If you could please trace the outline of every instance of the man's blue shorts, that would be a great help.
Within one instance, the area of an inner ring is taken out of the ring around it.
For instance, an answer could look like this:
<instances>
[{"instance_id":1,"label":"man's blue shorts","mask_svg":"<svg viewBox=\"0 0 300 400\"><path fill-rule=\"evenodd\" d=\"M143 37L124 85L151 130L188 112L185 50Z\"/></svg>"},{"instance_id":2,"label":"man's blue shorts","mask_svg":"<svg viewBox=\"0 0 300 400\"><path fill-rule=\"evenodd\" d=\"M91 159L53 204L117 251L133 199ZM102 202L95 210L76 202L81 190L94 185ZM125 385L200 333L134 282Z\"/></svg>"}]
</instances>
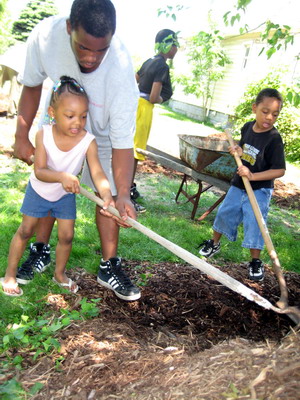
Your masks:
<instances>
[{"instance_id":1,"label":"man's blue shorts","mask_svg":"<svg viewBox=\"0 0 300 400\"><path fill-rule=\"evenodd\" d=\"M238 226L243 222L244 234L243 247L251 249L258 249L262 250L264 246L264 241L258 224L246 191L233 186L231 186L227 193L225 198L218 210L213 226L214 230L226 236L231 241L235 241L237 237ZM254 191L255 196L265 222L266 224L270 201L272 196L273 189L267 188L262 188Z\"/></svg>"},{"instance_id":2,"label":"man's blue shorts","mask_svg":"<svg viewBox=\"0 0 300 400\"><path fill-rule=\"evenodd\" d=\"M50 216L61 219L76 219L76 198L74 193L71 193L64 196L57 201L52 202L45 199L36 193L32 187L30 181L29 182L26 189L25 195L22 206L20 210L25 215L37 218L41 218L43 217Z\"/></svg>"}]
</instances>

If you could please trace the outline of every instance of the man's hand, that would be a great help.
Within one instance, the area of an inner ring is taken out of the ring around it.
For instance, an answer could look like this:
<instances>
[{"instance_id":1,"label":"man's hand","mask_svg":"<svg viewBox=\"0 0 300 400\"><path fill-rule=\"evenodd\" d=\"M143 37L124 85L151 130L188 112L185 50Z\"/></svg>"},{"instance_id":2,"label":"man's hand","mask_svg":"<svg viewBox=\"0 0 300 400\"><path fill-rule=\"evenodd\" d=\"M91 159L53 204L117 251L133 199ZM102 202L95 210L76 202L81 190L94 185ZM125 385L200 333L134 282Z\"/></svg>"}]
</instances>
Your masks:
<instances>
[{"instance_id":1,"label":"man's hand","mask_svg":"<svg viewBox=\"0 0 300 400\"><path fill-rule=\"evenodd\" d=\"M35 152L35 148L34 147L28 138L16 138L15 142L13 146L14 154L13 152L14 157L19 159L23 161L29 165L33 165L33 157Z\"/></svg>"},{"instance_id":2,"label":"man's hand","mask_svg":"<svg viewBox=\"0 0 300 400\"><path fill-rule=\"evenodd\" d=\"M136 220L137 216L137 215L132 202L131 203L130 197L126 196L127 197L118 196L115 202L117 210L119 211L121 218L121 220L119 219L115 221L121 226L127 228L131 226L127 222L126 224L126 219L129 217Z\"/></svg>"}]
</instances>

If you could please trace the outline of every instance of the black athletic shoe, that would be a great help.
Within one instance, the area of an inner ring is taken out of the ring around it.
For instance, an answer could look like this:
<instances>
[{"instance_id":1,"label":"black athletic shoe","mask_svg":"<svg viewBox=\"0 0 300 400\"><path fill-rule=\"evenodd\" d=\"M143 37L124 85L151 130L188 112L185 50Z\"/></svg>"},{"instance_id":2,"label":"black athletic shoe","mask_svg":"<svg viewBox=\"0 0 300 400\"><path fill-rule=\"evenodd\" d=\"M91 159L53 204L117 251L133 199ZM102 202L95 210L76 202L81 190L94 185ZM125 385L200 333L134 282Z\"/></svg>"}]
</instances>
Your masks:
<instances>
[{"instance_id":1,"label":"black athletic shoe","mask_svg":"<svg viewBox=\"0 0 300 400\"><path fill-rule=\"evenodd\" d=\"M135 200L140 197L142 196L140 194L136 187L136 186L135 182L132 187L130 189L130 194L131 200Z\"/></svg>"},{"instance_id":2,"label":"black athletic shoe","mask_svg":"<svg viewBox=\"0 0 300 400\"><path fill-rule=\"evenodd\" d=\"M51 264L50 249L50 245L46 245L41 242L30 243L30 249L29 247L30 252L29 256L25 262L18 269L16 277L18 283L25 284L29 283L33 279L34 275L34 271L38 273L44 272L47 267Z\"/></svg>"},{"instance_id":3,"label":"black athletic shoe","mask_svg":"<svg viewBox=\"0 0 300 400\"><path fill-rule=\"evenodd\" d=\"M133 200L130 201L132 202L137 213L137 214L141 214L145 212L146 212L146 208L135 201Z\"/></svg>"},{"instance_id":4,"label":"black athletic shoe","mask_svg":"<svg viewBox=\"0 0 300 400\"><path fill-rule=\"evenodd\" d=\"M214 242L211 238L210 240L206 240L199 245L199 247L204 246L200 249L199 254L208 258L213 256L215 254L220 251L220 242L216 245L214 245Z\"/></svg>"},{"instance_id":5,"label":"black athletic shoe","mask_svg":"<svg viewBox=\"0 0 300 400\"><path fill-rule=\"evenodd\" d=\"M121 262L121 258L115 257L110 259L107 261L101 261L97 278L98 283L107 288L113 290L117 297L121 298L119 299L130 301L139 299L141 296L140 290L133 284L129 278L122 269Z\"/></svg>"},{"instance_id":6,"label":"black athletic shoe","mask_svg":"<svg viewBox=\"0 0 300 400\"><path fill-rule=\"evenodd\" d=\"M253 258L251 262L248 265L248 276L250 280L257 281L262 281L264 278L264 266L261 260Z\"/></svg>"}]
</instances>

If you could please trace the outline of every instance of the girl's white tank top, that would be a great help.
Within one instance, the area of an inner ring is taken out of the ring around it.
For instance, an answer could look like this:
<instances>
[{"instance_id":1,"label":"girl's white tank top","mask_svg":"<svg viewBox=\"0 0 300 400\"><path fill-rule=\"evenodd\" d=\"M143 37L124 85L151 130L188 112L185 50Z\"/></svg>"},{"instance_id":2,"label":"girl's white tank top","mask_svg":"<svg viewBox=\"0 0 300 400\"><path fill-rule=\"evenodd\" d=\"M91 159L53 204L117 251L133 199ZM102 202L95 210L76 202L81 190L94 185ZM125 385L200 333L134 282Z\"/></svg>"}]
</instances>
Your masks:
<instances>
[{"instance_id":1,"label":"girl's white tank top","mask_svg":"<svg viewBox=\"0 0 300 400\"><path fill-rule=\"evenodd\" d=\"M89 145L96 137L87 131L85 136L69 151L61 151L56 145L53 136L52 125L43 125L43 142L47 155L47 164L48 168L55 171L66 172L77 176L81 170ZM61 183L44 182L37 179L33 170L30 177L30 182L33 188L40 196L49 201L56 201L65 195L69 193L64 190Z\"/></svg>"}]
</instances>

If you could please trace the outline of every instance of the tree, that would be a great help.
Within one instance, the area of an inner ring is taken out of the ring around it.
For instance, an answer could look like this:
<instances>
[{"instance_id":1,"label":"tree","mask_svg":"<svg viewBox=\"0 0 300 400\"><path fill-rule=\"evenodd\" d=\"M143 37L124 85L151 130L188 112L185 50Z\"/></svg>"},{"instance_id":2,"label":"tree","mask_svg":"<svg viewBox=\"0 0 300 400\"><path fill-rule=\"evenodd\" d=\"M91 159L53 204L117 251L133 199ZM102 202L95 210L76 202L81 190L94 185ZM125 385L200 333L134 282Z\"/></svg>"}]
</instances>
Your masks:
<instances>
[{"instance_id":1,"label":"tree","mask_svg":"<svg viewBox=\"0 0 300 400\"><path fill-rule=\"evenodd\" d=\"M226 65L231 62L221 47L221 42L224 38L219 35L219 30L214 30L210 33L201 31L187 42L188 56L189 65L191 66L191 74L186 76L181 76L176 79L183 86L184 94L193 94L198 98L202 98L203 120L207 120L208 102L211 97L212 99L212 93L215 83L223 77Z\"/></svg>"},{"instance_id":2,"label":"tree","mask_svg":"<svg viewBox=\"0 0 300 400\"><path fill-rule=\"evenodd\" d=\"M7 0L0 0L0 54L3 54L8 47L13 43L10 32L11 28L11 22L7 8Z\"/></svg>"},{"instance_id":3,"label":"tree","mask_svg":"<svg viewBox=\"0 0 300 400\"><path fill-rule=\"evenodd\" d=\"M265 51L268 58L269 58L278 50L279 50L283 45L286 49L289 44L293 44L294 40L294 36L291 30L291 27L287 25L282 25L276 24L269 20L268 20L259 26L264 26L260 36L262 41L267 44L267 50L265 47L262 49L260 54ZM237 0L237 4L235 6L235 13L233 16L233 11L229 11L224 14L223 19L226 26L230 25L234 26L235 22L239 22L241 17L240 15L240 11L245 13L247 7L253 0ZM240 33L249 32L247 24L246 26L240 28Z\"/></svg>"},{"instance_id":4,"label":"tree","mask_svg":"<svg viewBox=\"0 0 300 400\"><path fill-rule=\"evenodd\" d=\"M31 0L27 5L20 15L19 19L13 23L12 33L15 39L21 41L25 42L35 25L41 20L50 16L55 15L59 12L58 11L54 4L53 0Z\"/></svg>"}]
</instances>

